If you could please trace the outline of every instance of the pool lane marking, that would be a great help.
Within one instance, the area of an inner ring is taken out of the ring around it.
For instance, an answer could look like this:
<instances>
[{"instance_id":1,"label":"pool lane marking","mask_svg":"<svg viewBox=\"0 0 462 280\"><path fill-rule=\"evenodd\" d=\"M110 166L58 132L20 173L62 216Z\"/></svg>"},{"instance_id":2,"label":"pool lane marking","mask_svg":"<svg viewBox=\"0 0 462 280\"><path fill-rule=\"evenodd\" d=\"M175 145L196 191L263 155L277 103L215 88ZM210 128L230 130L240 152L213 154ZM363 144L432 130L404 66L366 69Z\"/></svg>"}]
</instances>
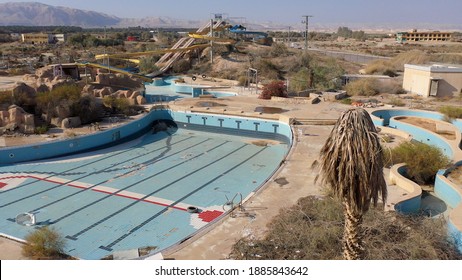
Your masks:
<instances>
[{"instance_id":1,"label":"pool lane marking","mask_svg":"<svg viewBox=\"0 0 462 280\"><path fill-rule=\"evenodd\" d=\"M188 177L199 171L204 169L220 161L234 153L249 145L250 144L244 144L239 147L235 149L227 154L197 169L190 172L160 188L146 195L145 198L153 195ZM102 223L111 218L125 211L129 208L137 204L140 201L135 201L128 205L123 207L116 211L94 223L86 228L85 228L71 236L69 235L65 237L69 239L75 240L81 235ZM186 161L188 161L197 157L196 155L195 157L191 158ZM141 181L147 180L146 178ZM228 144L228 141L224 142ZM201 153L206 154L207 152ZM167 208L163 209L166 211ZM135 183L134 185L139 183Z\"/></svg>"},{"instance_id":2,"label":"pool lane marking","mask_svg":"<svg viewBox=\"0 0 462 280\"><path fill-rule=\"evenodd\" d=\"M134 146L120 152L107 156L102 155L97 158L99 159L92 162L85 163L79 166L73 167L70 169L63 171L59 173L53 174L48 177L68 175L63 173L65 173L79 169L83 167L88 167L88 166L96 163L122 154L128 152L147 146L142 142ZM34 181L22 185L16 188L6 190L1 193L5 193L10 191L17 190L32 184L37 183ZM188 140L196 136L190 136L170 145L175 145ZM130 158L122 162L116 163L118 164L111 166L113 167L130 161L139 156L135 156L137 157ZM156 152L165 148L166 147L162 147L149 152L143 155L151 153ZM44 174L50 174L50 172L30 172L37 174L43 173ZM41 194L43 192L39 192L26 198L32 197L35 195ZM59 164L59 160L57 158L54 158L55 162ZM85 176L78 178L79 179L85 178ZM109 167L102 170L103 171L107 170ZM169 136L165 138L171 138ZM158 141L166 139L164 138ZM30 165L29 163L25 165ZM4 206L2 205L0 208ZM78 156L78 154L75 155ZM13 172L8 172L11 173Z\"/></svg>"},{"instance_id":3,"label":"pool lane marking","mask_svg":"<svg viewBox=\"0 0 462 280\"><path fill-rule=\"evenodd\" d=\"M77 180L86 178L87 177L104 172L108 172L112 168L118 165L123 164L127 162L132 161L136 158L144 157L152 153L166 148L164 147L147 153L142 155L143 156L137 155L133 156L126 160L116 164L116 165L109 166L101 170L95 171L87 174L78 178L76 178L68 182L78 181ZM6 204L0 206L0 208L19 202L44 193L58 188L63 185L57 185L57 186L35 193L10 202ZM107 180L101 182L93 185L103 184L107 182L112 179L122 177L120 176L125 176L134 171L132 170ZM58 200L47 205L47 206L78 194L79 193L75 193ZM39 182L37 179L36 181L19 186L18 189L26 185L31 185L31 184ZM154 161L150 159L146 161L144 161L152 164L160 160ZM210 138L207 139L194 145L195 146L203 143L209 140ZM180 152L188 149L192 146L189 146L180 151ZM173 154L163 158L167 158L175 154ZM46 178L51 178L54 176L50 176ZM184 139L191 139L192 137ZM39 209L44 208L43 207L37 208ZM138 165L144 164L144 162L140 164ZM1 194L4 192L0 192L0 196ZM180 143L177 142L173 144Z\"/></svg>"},{"instance_id":4,"label":"pool lane marking","mask_svg":"<svg viewBox=\"0 0 462 280\"><path fill-rule=\"evenodd\" d=\"M114 193L118 193L124 191L140 183L148 180L164 172L179 166L185 163L194 158L196 158L205 154L208 152L221 146L229 141L225 141L209 150L198 155L192 158L185 159L185 160L175 165L153 174L147 177L132 184L128 185ZM112 194L105 197L103 197L81 207L56 219L51 222L56 223L75 214L104 200L112 196ZM182 152L193 147L202 144L211 139L209 137L208 139L189 147L183 150L170 155L164 158L164 159ZM125 176L125 174L109 179L95 185L99 185L107 182L114 179ZM131 171L126 174L133 172ZM42 208L37 208L40 209Z\"/></svg>"},{"instance_id":5,"label":"pool lane marking","mask_svg":"<svg viewBox=\"0 0 462 280\"><path fill-rule=\"evenodd\" d=\"M60 184L71 187L81 189L90 189L95 192L107 194L114 196L120 197L143 202L154 204L161 206L168 206L174 202L167 199L151 196L147 197L143 194L127 191L121 191L117 189L110 187L98 185L98 186L92 188L92 184L89 184L81 182L66 183L66 179L58 178L52 179L48 178L46 179L36 175L26 174L25 175L15 176L6 177L0 178L0 180L7 179L32 178L38 180L45 181L51 183ZM183 211L187 211L187 207L192 205L182 204L171 208Z\"/></svg>"},{"instance_id":6,"label":"pool lane marking","mask_svg":"<svg viewBox=\"0 0 462 280\"><path fill-rule=\"evenodd\" d=\"M224 172L222 172L217 176L203 184L199 187L187 194L170 205L168 207L173 207L178 204L182 201L201 190L213 182L217 180L241 166L268 148L265 146L244 160ZM147 219L118 238L109 244L105 246L101 246L98 248L108 251L112 251L112 247L120 242L147 224L155 219L168 210L168 208L164 208L164 209Z\"/></svg>"}]
</instances>

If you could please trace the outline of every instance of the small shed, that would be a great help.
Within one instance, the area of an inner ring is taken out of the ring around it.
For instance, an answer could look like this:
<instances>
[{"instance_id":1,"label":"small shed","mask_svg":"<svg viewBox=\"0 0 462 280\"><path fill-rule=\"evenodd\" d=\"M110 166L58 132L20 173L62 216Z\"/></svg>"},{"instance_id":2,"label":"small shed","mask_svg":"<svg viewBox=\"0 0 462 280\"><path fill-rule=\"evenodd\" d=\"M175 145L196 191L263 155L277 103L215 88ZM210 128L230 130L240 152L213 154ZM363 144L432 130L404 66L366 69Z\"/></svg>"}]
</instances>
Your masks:
<instances>
[{"instance_id":1,"label":"small shed","mask_svg":"<svg viewBox=\"0 0 462 280\"><path fill-rule=\"evenodd\" d=\"M411 93L417 94L424 97L434 96L435 97L458 97L462 92L462 66L458 65L437 64L427 65L419 65L405 64L405 68L403 82L403 89Z\"/></svg>"}]
</instances>

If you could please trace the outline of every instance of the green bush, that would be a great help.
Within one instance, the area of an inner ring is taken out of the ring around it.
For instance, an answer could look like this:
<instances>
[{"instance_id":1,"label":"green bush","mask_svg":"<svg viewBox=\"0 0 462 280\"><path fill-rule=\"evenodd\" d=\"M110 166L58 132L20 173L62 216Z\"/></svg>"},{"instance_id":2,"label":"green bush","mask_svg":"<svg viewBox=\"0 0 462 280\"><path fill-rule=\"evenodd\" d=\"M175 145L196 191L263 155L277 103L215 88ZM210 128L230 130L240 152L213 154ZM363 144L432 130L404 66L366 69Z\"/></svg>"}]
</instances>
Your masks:
<instances>
[{"instance_id":1,"label":"green bush","mask_svg":"<svg viewBox=\"0 0 462 280\"><path fill-rule=\"evenodd\" d=\"M291 91L296 92L300 92L311 88L312 84L312 77L313 77L312 73L309 68L304 67L306 68L302 68L290 79L290 83L289 86Z\"/></svg>"},{"instance_id":2,"label":"green bush","mask_svg":"<svg viewBox=\"0 0 462 280\"><path fill-rule=\"evenodd\" d=\"M35 128L35 133L38 134L45 134L48 130L49 129L47 125L42 125L40 126Z\"/></svg>"},{"instance_id":3,"label":"green bush","mask_svg":"<svg viewBox=\"0 0 462 280\"><path fill-rule=\"evenodd\" d=\"M142 74L146 74L158 71L159 69L155 64L158 59L158 57L153 56L149 56L140 59L139 67L141 75Z\"/></svg>"},{"instance_id":4,"label":"green bush","mask_svg":"<svg viewBox=\"0 0 462 280\"><path fill-rule=\"evenodd\" d=\"M443 106L438 109L438 111L444 115L444 120L450 122L451 122L455 119L461 119L462 117L462 109L461 107L449 106Z\"/></svg>"},{"instance_id":5,"label":"green bush","mask_svg":"<svg viewBox=\"0 0 462 280\"><path fill-rule=\"evenodd\" d=\"M379 93L378 89L377 82L375 79L371 78L366 78L364 79L360 79L353 81L349 83L345 86L345 89L350 96L373 96Z\"/></svg>"},{"instance_id":6,"label":"green bush","mask_svg":"<svg viewBox=\"0 0 462 280\"><path fill-rule=\"evenodd\" d=\"M29 258L38 260L49 259L47 260L58 259L63 259L67 258L64 253L64 249L66 244L64 239L55 229L48 227L42 227L30 233L25 237L26 242L27 243L23 245L22 250L24 255Z\"/></svg>"},{"instance_id":7,"label":"green bush","mask_svg":"<svg viewBox=\"0 0 462 280\"><path fill-rule=\"evenodd\" d=\"M67 105L71 105L79 100L81 94L81 90L78 86L74 85L62 85L48 92L44 92L38 93L36 100L37 104L37 108L40 112L45 113L50 115L54 115L54 111L57 107L63 103L66 103Z\"/></svg>"},{"instance_id":8,"label":"green bush","mask_svg":"<svg viewBox=\"0 0 462 280\"><path fill-rule=\"evenodd\" d=\"M400 163L404 163L408 166L407 174L412 180L419 184L433 184L435 176L438 170L445 168L450 164L450 159L446 156L443 153L438 147L425 144L418 142L403 142L398 146L389 150L384 149L384 161L385 165L389 166Z\"/></svg>"},{"instance_id":9,"label":"green bush","mask_svg":"<svg viewBox=\"0 0 462 280\"><path fill-rule=\"evenodd\" d=\"M341 102L339 103L346 105L351 105L353 101L351 98L345 98L338 101Z\"/></svg>"}]
</instances>

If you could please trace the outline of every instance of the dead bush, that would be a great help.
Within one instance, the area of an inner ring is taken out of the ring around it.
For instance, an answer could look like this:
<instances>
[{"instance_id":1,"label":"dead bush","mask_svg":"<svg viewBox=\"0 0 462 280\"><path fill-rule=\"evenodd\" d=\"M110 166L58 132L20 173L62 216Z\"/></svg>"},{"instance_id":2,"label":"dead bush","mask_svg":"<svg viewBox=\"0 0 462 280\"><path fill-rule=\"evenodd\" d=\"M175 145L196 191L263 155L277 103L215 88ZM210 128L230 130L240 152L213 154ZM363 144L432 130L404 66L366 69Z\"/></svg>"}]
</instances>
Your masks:
<instances>
[{"instance_id":1,"label":"dead bush","mask_svg":"<svg viewBox=\"0 0 462 280\"><path fill-rule=\"evenodd\" d=\"M373 96L379 93L377 80L372 78L366 78L364 79L360 79L353 81L349 83L345 86L345 89L350 96Z\"/></svg>"},{"instance_id":2,"label":"dead bush","mask_svg":"<svg viewBox=\"0 0 462 280\"><path fill-rule=\"evenodd\" d=\"M338 260L342 258L343 213L341 203L328 197L322 198L310 196L302 199L290 209L285 209L269 223L267 235L262 238L251 236L238 240L234 245L230 255L230 259L246 260L250 259L255 260L261 259L268 260ZM424 216L403 216L393 212L386 212L376 209L371 209L364 217L363 229L365 234L364 239L367 260L401 260L410 259L419 260L428 259L433 260L462 259L462 256L448 239L446 228L446 223L443 219L428 218Z\"/></svg>"},{"instance_id":3,"label":"dead bush","mask_svg":"<svg viewBox=\"0 0 462 280\"><path fill-rule=\"evenodd\" d=\"M64 239L55 229L48 227L41 227L27 235L25 239L27 243L23 245L22 249L25 256L36 260L42 260L46 259L50 260L57 259L64 259L68 258L64 253L64 249L66 244Z\"/></svg>"}]
</instances>

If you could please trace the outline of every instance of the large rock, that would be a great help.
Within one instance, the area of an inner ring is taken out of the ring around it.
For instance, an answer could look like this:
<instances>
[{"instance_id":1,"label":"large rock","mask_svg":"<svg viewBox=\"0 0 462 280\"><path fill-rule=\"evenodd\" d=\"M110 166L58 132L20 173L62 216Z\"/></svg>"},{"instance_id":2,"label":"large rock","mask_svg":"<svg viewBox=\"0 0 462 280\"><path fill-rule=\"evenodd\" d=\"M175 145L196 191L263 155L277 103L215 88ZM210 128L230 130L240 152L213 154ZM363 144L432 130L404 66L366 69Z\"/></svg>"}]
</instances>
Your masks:
<instances>
[{"instance_id":1,"label":"large rock","mask_svg":"<svg viewBox=\"0 0 462 280\"><path fill-rule=\"evenodd\" d=\"M36 70L35 75L40 78L47 78L52 79L54 78L54 74L53 67L51 66L45 66L47 67L43 67Z\"/></svg>"},{"instance_id":2,"label":"large rock","mask_svg":"<svg viewBox=\"0 0 462 280\"><path fill-rule=\"evenodd\" d=\"M0 131L4 131L0 135L5 131L14 131L18 129L23 133L34 133L35 127L34 120L34 116L25 112L22 108L15 105L13 105L8 108L9 109L4 111L0 111L0 127L4 127Z\"/></svg>"},{"instance_id":3,"label":"large rock","mask_svg":"<svg viewBox=\"0 0 462 280\"><path fill-rule=\"evenodd\" d=\"M128 98L132 95L133 91L127 90L119 90L114 93L116 97L121 98Z\"/></svg>"},{"instance_id":4,"label":"large rock","mask_svg":"<svg viewBox=\"0 0 462 280\"><path fill-rule=\"evenodd\" d=\"M147 102L145 98L146 97L144 97L140 95L136 97L136 101L137 105L142 105L147 104Z\"/></svg>"},{"instance_id":5,"label":"large rock","mask_svg":"<svg viewBox=\"0 0 462 280\"><path fill-rule=\"evenodd\" d=\"M140 79L134 78L131 77L126 75L120 74L116 74L110 73L112 74L104 73L98 73L94 82L109 86L114 86L128 88L133 88L133 89L142 87L144 83Z\"/></svg>"},{"instance_id":6,"label":"large rock","mask_svg":"<svg viewBox=\"0 0 462 280\"><path fill-rule=\"evenodd\" d=\"M58 118L63 119L67 118L71 116L71 111L70 107L66 104L62 104L58 106L57 106L55 110L56 113Z\"/></svg>"},{"instance_id":7,"label":"large rock","mask_svg":"<svg viewBox=\"0 0 462 280\"><path fill-rule=\"evenodd\" d=\"M38 84L36 88L35 89L37 93L41 93L50 91L50 90L46 84Z\"/></svg>"},{"instance_id":8,"label":"large rock","mask_svg":"<svg viewBox=\"0 0 462 280\"><path fill-rule=\"evenodd\" d=\"M94 90L94 86L90 84L88 84L84 86L82 90L82 93L86 93L93 94Z\"/></svg>"},{"instance_id":9,"label":"large rock","mask_svg":"<svg viewBox=\"0 0 462 280\"><path fill-rule=\"evenodd\" d=\"M17 95L21 94L25 94L28 98L35 98L36 94L36 92L34 88L26 84L21 82L17 82L13 88L12 90L12 94L16 96Z\"/></svg>"},{"instance_id":10,"label":"large rock","mask_svg":"<svg viewBox=\"0 0 462 280\"><path fill-rule=\"evenodd\" d=\"M75 128L81 126L81 121L80 117L69 117L71 118L67 118L63 119L61 124L61 128L66 129L71 128Z\"/></svg>"},{"instance_id":11,"label":"large rock","mask_svg":"<svg viewBox=\"0 0 462 280\"><path fill-rule=\"evenodd\" d=\"M106 96L112 95L113 91L112 88L108 87L104 87L103 89L99 89L98 91L98 89L94 90L94 96L96 97L100 97L102 98Z\"/></svg>"}]
</instances>

